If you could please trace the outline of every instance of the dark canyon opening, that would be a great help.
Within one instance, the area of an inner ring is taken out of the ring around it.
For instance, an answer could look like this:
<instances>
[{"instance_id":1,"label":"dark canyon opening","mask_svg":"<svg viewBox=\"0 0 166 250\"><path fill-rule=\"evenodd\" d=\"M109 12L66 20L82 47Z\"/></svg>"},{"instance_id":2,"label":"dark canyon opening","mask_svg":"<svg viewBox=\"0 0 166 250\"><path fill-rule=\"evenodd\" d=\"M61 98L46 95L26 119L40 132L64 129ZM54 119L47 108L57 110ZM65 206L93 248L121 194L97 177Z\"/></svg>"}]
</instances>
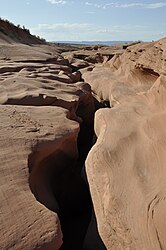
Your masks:
<instances>
[{"instance_id":1,"label":"dark canyon opening","mask_svg":"<svg viewBox=\"0 0 166 250\"><path fill-rule=\"evenodd\" d=\"M72 144L73 138L69 138L61 145L56 149L47 154L40 160L38 159L40 154L42 154L39 149L33 150L33 152L29 158L29 169L30 173L29 182L31 190L37 200L49 209L58 214L60 221L63 237L63 244L60 249L63 250L80 250L93 249L88 247L88 241L96 241L98 246L97 249L106 249L98 233L97 226L93 209L88 183L86 177L85 168L84 164L88 153L93 145L94 141L94 112L91 116L90 123L88 118L82 119L82 114L87 112L81 104L77 111L77 116L81 117L82 121L80 125L80 131L76 141ZM91 229L93 239L91 239L87 233L90 223L92 224ZM68 153L68 151L78 151L77 157ZM76 149L70 149L76 147ZM87 242L85 244L85 238Z\"/></svg>"}]
</instances>

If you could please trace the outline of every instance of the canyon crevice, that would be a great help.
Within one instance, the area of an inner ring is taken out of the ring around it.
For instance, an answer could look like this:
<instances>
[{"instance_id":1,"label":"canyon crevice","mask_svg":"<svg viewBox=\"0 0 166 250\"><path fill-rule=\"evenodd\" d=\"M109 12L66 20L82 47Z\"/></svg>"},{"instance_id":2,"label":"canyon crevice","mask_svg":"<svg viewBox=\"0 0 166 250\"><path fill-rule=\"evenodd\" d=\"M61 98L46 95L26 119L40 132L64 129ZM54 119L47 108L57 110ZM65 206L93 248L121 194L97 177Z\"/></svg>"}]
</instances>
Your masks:
<instances>
[{"instance_id":1,"label":"canyon crevice","mask_svg":"<svg viewBox=\"0 0 166 250\"><path fill-rule=\"evenodd\" d=\"M166 227L165 221L166 173L165 169L166 153L166 130L165 126L166 118L166 38L155 42L118 45L109 47L101 46L85 46L50 44L28 35L24 30L11 26L11 31L22 37L20 41L11 37L9 24L5 25L1 21L0 38L0 170L0 210L1 238L0 249L7 250L59 250L115 250L134 250L138 249L153 250L166 249L165 231Z\"/></svg>"}]
</instances>

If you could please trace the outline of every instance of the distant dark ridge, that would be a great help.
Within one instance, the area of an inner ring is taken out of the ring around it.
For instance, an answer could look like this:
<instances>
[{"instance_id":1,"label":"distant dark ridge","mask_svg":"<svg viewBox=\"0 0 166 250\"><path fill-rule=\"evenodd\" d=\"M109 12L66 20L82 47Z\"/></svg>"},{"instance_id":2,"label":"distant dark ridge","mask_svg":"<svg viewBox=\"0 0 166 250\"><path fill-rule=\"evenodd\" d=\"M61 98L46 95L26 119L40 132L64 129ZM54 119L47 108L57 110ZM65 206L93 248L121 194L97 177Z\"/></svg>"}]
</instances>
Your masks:
<instances>
[{"instance_id":1,"label":"distant dark ridge","mask_svg":"<svg viewBox=\"0 0 166 250\"><path fill-rule=\"evenodd\" d=\"M78 45L84 45L82 46L87 45L92 46L97 45L110 46L118 44L126 44L134 42L132 41L54 41L53 43L67 44Z\"/></svg>"},{"instance_id":2,"label":"distant dark ridge","mask_svg":"<svg viewBox=\"0 0 166 250\"><path fill-rule=\"evenodd\" d=\"M46 43L45 39L41 38L38 36L31 35L29 30L24 27L25 26L21 27L20 25L15 26L12 22L0 18L0 43L15 43L32 44L44 44Z\"/></svg>"}]
</instances>

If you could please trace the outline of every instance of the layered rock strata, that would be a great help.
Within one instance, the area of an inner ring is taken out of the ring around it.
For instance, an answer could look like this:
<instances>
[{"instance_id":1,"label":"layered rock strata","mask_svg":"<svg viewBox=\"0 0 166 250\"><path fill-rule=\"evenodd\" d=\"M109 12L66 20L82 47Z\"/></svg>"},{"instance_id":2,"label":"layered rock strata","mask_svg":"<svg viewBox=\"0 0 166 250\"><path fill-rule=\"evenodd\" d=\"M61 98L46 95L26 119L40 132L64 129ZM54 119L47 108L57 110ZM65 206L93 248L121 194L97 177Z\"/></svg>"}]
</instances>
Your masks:
<instances>
[{"instance_id":1,"label":"layered rock strata","mask_svg":"<svg viewBox=\"0 0 166 250\"><path fill-rule=\"evenodd\" d=\"M86 140L90 147L91 142L87 137L86 128L93 130L93 125L94 105L90 87L87 83L79 82L78 76L73 73L68 61L61 56L55 46L45 45L39 45L31 46L19 44L6 45L2 44L0 54L0 95L1 113L0 132L1 164L0 168L2 181L0 182L1 196L0 216L3 239L0 245L0 248L5 249L59 249L63 242L63 247L78 249L83 242L90 217L91 207L91 203L87 186L81 177L81 170L84 158L87 151ZM81 158L79 160L79 151L83 151ZM73 234L71 236L72 228L74 224ZM84 131L80 134L80 128ZM79 226L83 227L79 232Z\"/></svg>"}]
</instances>

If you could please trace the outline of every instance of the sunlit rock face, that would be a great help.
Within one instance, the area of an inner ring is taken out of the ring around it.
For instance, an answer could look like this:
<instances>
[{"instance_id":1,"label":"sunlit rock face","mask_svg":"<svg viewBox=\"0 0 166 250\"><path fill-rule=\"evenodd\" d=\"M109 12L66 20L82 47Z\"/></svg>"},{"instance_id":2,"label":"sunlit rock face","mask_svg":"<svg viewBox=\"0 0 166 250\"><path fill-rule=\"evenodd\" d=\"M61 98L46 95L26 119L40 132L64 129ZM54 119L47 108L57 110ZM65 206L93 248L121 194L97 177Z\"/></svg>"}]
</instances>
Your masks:
<instances>
[{"instance_id":1,"label":"sunlit rock face","mask_svg":"<svg viewBox=\"0 0 166 250\"><path fill-rule=\"evenodd\" d=\"M91 145L92 131L89 135L85 130L93 131L94 103L90 86L86 83L80 81L80 72L74 72L68 60L61 55L61 47L42 43L32 36L33 41L26 40L26 44L20 43L7 35L7 29L6 34L7 38L0 33L0 116L0 173L0 217L1 227L0 234L1 238L0 249L32 250L37 249L47 250L58 249L66 244L71 250L71 243L75 249L79 249L84 239L91 214L91 201L88 188L81 176L81 170L84 158ZM81 159L78 158L82 151L84 152ZM71 239L68 237L73 232Z\"/></svg>"},{"instance_id":2,"label":"sunlit rock face","mask_svg":"<svg viewBox=\"0 0 166 250\"><path fill-rule=\"evenodd\" d=\"M166 111L166 81L165 70L166 60L165 56L166 46L166 39L163 39L155 43L140 44L128 48L122 56L114 58L105 65L101 65L94 70L94 74L85 73L85 79L90 82L93 90L101 97L110 101L115 107L98 110L95 115L95 130L97 137L97 141L89 153L86 162L86 170L98 226L99 233L107 249L166 249L165 232L166 226L165 219L166 215L165 192L166 188L165 181L166 176L165 167L166 157L165 153L166 145L166 131L165 127ZM121 84L122 92L118 89ZM103 80L101 75L103 69Z\"/></svg>"},{"instance_id":3,"label":"sunlit rock face","mask_svg":"<svg viewBox=\"0 0 166 250\"><path fill-rule=\"evenodd\" d=\"M128 100L134 96L142 92L147 92L152 86L159 76L163 74L164 76L166 73L166 60L165 62L166 54L166 39L162 39L157 42L149 43L139 43L133 46L129 46L122 55L116 55L110 60L102 64L98 64L92 71L84 71L83 75L83 79L88 82L91 86L94 93L102 100L108 100L112 106L123 102L127 98Z\"/></svg>"},{"instance_id":4,"label":"sunlit rock face","mask_svg":"<svg viewBox=\"0 0 166 250\"><path fill-rule=\"evenodd\" d=\"M48 44L28 34L26 30L1 21L0 36L0 211L1 235L0 249L7 250L34 250L38 249L45 250L76 250L80 249L89 250L127 250L144 249L149 250L166 249L165 234L166 227L165 218L165 181L166 177L165 168L166 131L165 127L166 113L166 39L162 39L156 42L119 45L111 47L97 46L87 47L72 45Z\"/></svg>"}]
</instances>

